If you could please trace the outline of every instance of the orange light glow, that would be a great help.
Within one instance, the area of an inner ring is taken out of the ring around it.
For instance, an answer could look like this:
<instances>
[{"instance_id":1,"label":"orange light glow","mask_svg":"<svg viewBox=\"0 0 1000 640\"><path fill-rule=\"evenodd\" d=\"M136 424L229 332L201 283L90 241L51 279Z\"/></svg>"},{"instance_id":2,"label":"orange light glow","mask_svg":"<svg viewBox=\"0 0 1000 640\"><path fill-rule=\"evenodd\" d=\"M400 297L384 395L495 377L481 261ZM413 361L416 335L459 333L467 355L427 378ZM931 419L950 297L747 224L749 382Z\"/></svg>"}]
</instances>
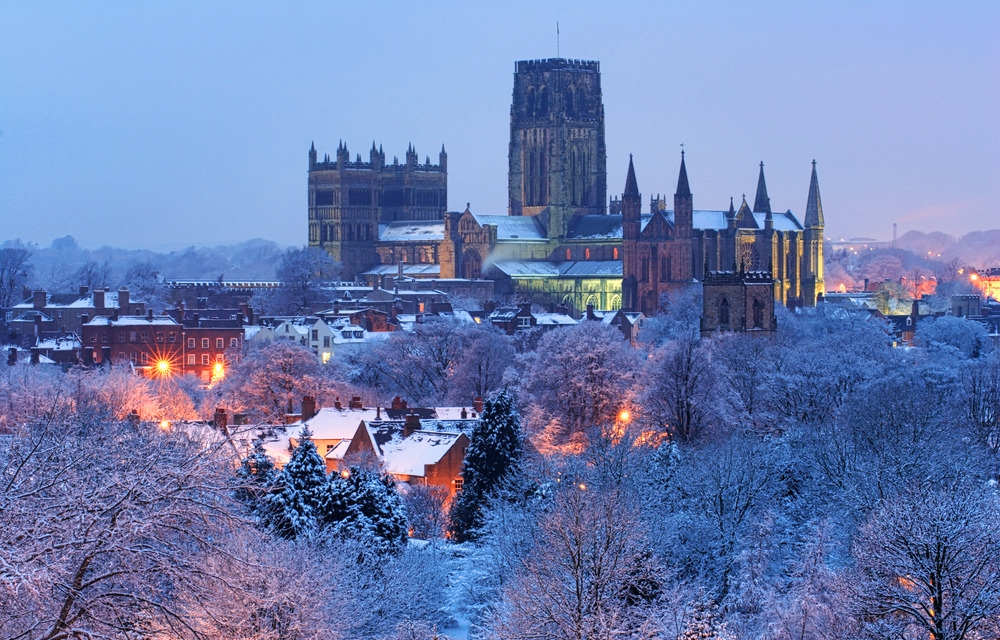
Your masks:
<instances>
[{"instance_id":1,"label":"orange light glow","mask_svg":"<svg viewBox=\"0 0 1000 640\"><path fill-rule=\"evenodd\" d=\"M340 472L340 476L345 479L349 478L350 476L350 471L347 469L345 469Z\"/></svg>"},{"instance_id":2,"label":"orange light glow","mask_svg":"<svg viewBox=\"0 0 1000 640\"><path fill-rule=\"evenodd\" d=\"M159 424L160 429L165 431L170 429L170 425L169 421L165 420L161 420Z\"/></svg>"},{"instance_id":3,"label":"orange light glow","mask_svg":"<svg viewBox=\"0 0 1000 640\"><path fill-rule=\"evenodd\" d=\"M628 422L630 420L631 416L629 411L625 410L624 410L620 412L619 416L618 416L620 421L624 422Z\"/></svg>"},{"instance_id":4,"label":"orange light glow","mask_svg":"<svg viewBox=\"0 0 1000 640\"><path fill-rule=\"evenodd\" d=\"M971 281L975 282L979 280L979 275L976 273L971 273L969 277Z\"/></svg>"},{"instance_id":5,"label":"orange light glow","mask_svg":"<svg viewBox=\"0 0 1000 640\"><path fill-rule=\"evenodd\" d=\"M588 490L587 489L587 487L585 483L579 483L578 486L579 490L584 491Z\"/></svg>"}]
</instances>

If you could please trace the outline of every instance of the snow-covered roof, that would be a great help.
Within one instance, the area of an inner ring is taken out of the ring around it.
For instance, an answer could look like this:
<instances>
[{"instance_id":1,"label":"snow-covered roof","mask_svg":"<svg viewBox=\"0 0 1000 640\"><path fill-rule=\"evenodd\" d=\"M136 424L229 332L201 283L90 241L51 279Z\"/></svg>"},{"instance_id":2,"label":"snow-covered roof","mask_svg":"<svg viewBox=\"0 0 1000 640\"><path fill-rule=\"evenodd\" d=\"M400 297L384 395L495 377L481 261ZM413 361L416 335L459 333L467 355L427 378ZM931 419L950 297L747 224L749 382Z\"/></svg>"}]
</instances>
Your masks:
<instances>
[{"instance_id":1,"label":"snow-covered roof","mask_svg":"<svg viewBox=\"0 0 1000 640\"><path fill-rule=\"evenodd\" d=\"M557 313L535 313L534 315L538 326L571 326L577 324L577 321L569 315Z\"/></svg>"},{"instance_id":2,"label":"snow-covered roof","mask_svg":"<svg viewBox=\"0 0 1000 640\"><path fill-rule=\"evenodd\" d=\"M403 274L406 276L417 277L421 276L432 277L440 274L440 265L432 263L404 263ZM362 275L398 275L399 265L394 265L380 264L372 267L362 272Z\"/></svg>"},{"instance_id":3,"label":"snow-covered roof","mask_svg":"<svg viewBox=\"0 0 1000 640\"><path fill-rule=\"evenodd\" d=\"M623 234L623 219L621 215L599 215L584 215L573 218L567 232L567 237L577 239L621 239Z\"/></svg>"},{"instance_id":4,"label":"snow-covered roof","mask_svg":"<svg viewBox=\"0 0 1000 640\"><path fill-rule=\"evenodd\" d=\"M68 335L55 338L39 338L36 343L36 346L44 350L57 351L71 351L82 348L82 344L79 338L75 335Z\"/></svg>"},{"instance_id":5,"label":"snow-covered roof","mask_svg":"<svg viewBox=\"0 0 1000 640\"><path fill-rule=\"evenodd\" d=\"M46 308L61 308L76 309L95 308L93 294L82 296L75 294L60 294L48 293L46 297ZM114 309L119 307L118 291L109 291L104 293L104 308ZM28 309L33 308L33 298L28 299L14 306L13 309ZM130 304L143 304L142 300L130 299Z\"/></svg>"},{"instance_id":6,"label":"snow-covered roof","mask_svg":"<svg viewBox=\"0 0 1000 640\"><path fill-rule=\"evenodd\" d=\"M438 221L415 221L395 222L379 225L379 242L394 242L417 241L421 242L434 241L440 241L444 239L444 220Z\"/></svg>"},{"instance_id":7,"label":"snow-covered roof","mask_svg":"<svg viewBox=\"0 0 1000 640\"><path fill-rule=\"evenodd\" d=\"M545 232L535 216L484 215L473 214L474 219L482 226L489 225L495 225L497 229L497 242L514 240L521 241L547 241Z\"/></svg>"},{"instance_id":8,"label":"snow-covered roof","mask_svg":"<svg viewBox=\"0 0 1000 640\"><path fill-rule=\"evenodd\" d=\"M160 316L149 318L149 316L119 316L118 320L107 316L97 316L88 322L86 326L170 326L181 327L178 323L168 316Z\"/></svg>"},{"instance_id":9,"label":"snow-covered roof","mask_svg":"<svg viewBox=\"0 0 1000 640\"><path fill-rule=\"evenodd\" d=\"M407 437L403 438L401 434L382 446L382 459L384 467L388 472L396 475L421 476L425 475L425 466L437 463L462 437L462 433L445 433L419 430L412 433Z\"/></svg>"}]
</instances>

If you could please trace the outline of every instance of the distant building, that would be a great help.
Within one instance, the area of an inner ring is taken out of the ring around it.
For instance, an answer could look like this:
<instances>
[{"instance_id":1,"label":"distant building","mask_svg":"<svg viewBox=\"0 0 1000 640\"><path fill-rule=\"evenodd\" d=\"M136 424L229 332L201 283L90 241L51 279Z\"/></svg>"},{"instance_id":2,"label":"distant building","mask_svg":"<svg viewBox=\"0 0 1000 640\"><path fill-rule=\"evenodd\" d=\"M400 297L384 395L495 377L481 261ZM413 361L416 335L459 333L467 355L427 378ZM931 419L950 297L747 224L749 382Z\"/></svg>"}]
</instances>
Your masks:
<instances>
[{"instance_id":1,"label":"distant building","mask_svg":"<svg viewBox=\"0 0 1000 640\"><path fill-rule=\"evenodd\" d=\"M774 284L774 280L769 272L759 271L731 271L713 272L709 271L703 282L703 311L701 319L701 335L706 336L719 332L728 332L733 331L766 334L771 334L776 330Z\"/></svg>"},{"instance_id":2,"label":"distant building","mask_svg":"<svg viewBox=\"0 0 1000 640\"><path fill-rule=\"evenodd\" d=\"M12 334L19 336L22 346L27 346L43 336L52 338L71 333L81 334L83 325L97 317L111 317L121 315L141 315L147 312L145 302L132 300L128 289L124 286L115 293L105 288L97 288L90 292L87 286L80 286L78 293L49 293L44 290L33 290L31 297L11 308L8 323Z\"/></svg>"}]
</instances>

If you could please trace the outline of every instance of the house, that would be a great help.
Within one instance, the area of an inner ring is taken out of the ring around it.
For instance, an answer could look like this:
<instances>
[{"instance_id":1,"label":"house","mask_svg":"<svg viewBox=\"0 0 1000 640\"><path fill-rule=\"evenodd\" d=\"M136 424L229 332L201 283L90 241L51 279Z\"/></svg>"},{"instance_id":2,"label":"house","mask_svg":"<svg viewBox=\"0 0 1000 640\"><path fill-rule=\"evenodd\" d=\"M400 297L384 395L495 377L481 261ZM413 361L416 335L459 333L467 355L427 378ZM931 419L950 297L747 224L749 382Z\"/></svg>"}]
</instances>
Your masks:
<instances>
[{"instance_id":1,"label":"house","mask_svg":"<svg viewBox=\"0 0 1000 640\"><path fill-rule=\"evenodd\" d=\"M298 318L284 320L273 329L275 339L283 339L293 341L312 350L321 364L325 364L332 358L335 336L333 330L320 318Z\"/></svg>"},{"instance_id":2,"label":"house","mask_svg":"<svg viewBox=\"0 0 1000 640\"><path fill-rule=\"evenodd\" d=\"M142 315L146 313L146 306L144 302L132 300L128 288L122 287L116 293L104 288L97 288L88 294L89 288L81 285L77 293L49 293L44 290L35 290L28 299L10 309L8 321L11 333L20 336L23 346L33 342L42 337L53 337L70 333L82 334L82 328L91 318L124 315Z\"/></svg>"},{"instance_id":3,"label":"house","mask_svg":"<svg viewBox=\"0 0 1000 640\"><path fill-rule=\"evenodd\" d=\"M637 342L641 321L646 317L640 312L629 312L621 309L608 311L595 310L592 304L588 304L584 316L584 320L601 322L606 325L616 327L622 332L624 339L628 340L634 346Z\"/></svg>"},{"instance_id":4,"label":"house","mask_svg":"<svg viewBox=\"0 0 1000 640\"><path fill-rule=\"evenodd\" d=\"M287 426L276 428L273 436L265 440L265 449L279 467L287 462L305 426L312 432L312 438L330 473L340 472L352 464L368 459L376 461L400 482L443 487L452 495L461 488L460 470L471 432L478 422L483 406L478 400L470 407L413 408L397 397L389 408L365 408L359 398L353 398L345 408L338 400L333 407L315 410L315 401L307 396L303 401L303 419Z\"/></svg>"}]
</instances>

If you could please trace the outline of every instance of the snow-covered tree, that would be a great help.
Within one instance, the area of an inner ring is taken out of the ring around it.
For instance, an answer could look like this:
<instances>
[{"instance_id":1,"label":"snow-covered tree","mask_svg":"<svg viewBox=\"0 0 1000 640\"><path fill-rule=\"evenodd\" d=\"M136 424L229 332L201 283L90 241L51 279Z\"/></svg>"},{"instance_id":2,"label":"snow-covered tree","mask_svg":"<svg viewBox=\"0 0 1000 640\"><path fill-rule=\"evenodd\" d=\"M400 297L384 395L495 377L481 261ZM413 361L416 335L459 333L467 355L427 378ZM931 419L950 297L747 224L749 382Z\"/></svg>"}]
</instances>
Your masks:
<instances>
[{"instance_id":1,"label":"snow-covered tree","mask_svg":"<svg viewBox=\"0 0 1000 640\"><path fill-rule=\"evenodd\" d=\"M668 433L672 439L687 444L700 440L710 428L711 417L717 414L718 396L723 390L721 386L716 384L710 362L711 342L688 338L682 338L670 341L651 353L646 363L646 373L643 377L646 384L639 401L645 412L663 432Z\"/></svg>"},{"instance_id":2,"label":"snow-covered tree","mask_svg":"<svg viewBox=\"0 0 1000 640\"><path fill-rule=\"evenodd\" d=\"M540 434L539 443L545 448L556 448L581 438L588 428L608 426L616 419L620 410L628 401L632 392L638 365L637 352L624 340L617 328L594 322L584 322L570 329L547 332L541 339L537 350L524 359L524 374L520 378L519 400L527 409L523 414L530 433Z\"/></svg>"},{"instance_id":3,"label":"snow-covered tree","mask_svg":"<svg viewBox=\"0 0 1000 640\"><path fill-rule=\"evenodd\" d=\"M959 354L963 359L974 359L991 350L992 344L986 331L981 323L966 318L951 316L943 316L938 318L929 318L918 323L915 335L916 343L931 350L944 350Z\"/></svg>"},{"instance_id":4,"label":"snow-covered tree","mask_svg":"<svg viewBox=\"0 0 1000 640\"><path fill-rule=\"evenodd\" d=\"M303 428L299 436L299 441L289 460L277 476L273 487L265 495L258 509L264 524L270 527L279 536L290 539L312 535L321 523L317 508L320 497L327 485L325 463L318 453L308 428Z\"/></svg>"},{"instance_id":5,"label":"snow-covered tree","mask_svg":"<svg viewBox=\"0 0 1000 640\"><path fill-rule=\"evenodd\" d=\"M646 547L644 531L637 513L629 507L627 499L617 491L595 491L582 481L561 487L556 493L550 510L541 513L534 543L509 582L503 587L500 600L484 624L485 636L515 639L544 638L555 640L582 640L596 638L641 638L657 609L663 577L658 560Z\"/></svg>"},{"instance_id":6,"label":"snow-covered tree","mask_svg":"<svg viewBox=\"0 0 1000 640\"><path fill-rule=\"evenodd\" d=\"M519 418L514 408L512 396L505 389L494 399L485 401L480 422L473 429L461 471L463 482L462 490L455 499L450 513L450 529L456 540L463 541L475 535L475 530L482 524L483 510L491 497L497 495L501 484L509 474L515 471L523 452L522 436Z\"/></svg>"},{"instance_id":7,"label":"snow-covered tree","mask_svg":"<svg viewBox=\"0 0 1000 640\"><path fill-rule=\"evenodd\" d=\"M352 466L338 474L332 474L324 487L317 493L316 514L318 524L329 534L336 537L359 541L364 548L376 554L398 553L403 547L408 537L406 510L391 476L372 469L359 466Z\"/></svg>"},{"instance_id":8,"label":"snow-covered tree","mask_svg":"<svg viewBox=\"0 0 1000 640\"><path fill-rule=\"evenodd\" d=\"M733 636L728 633L726 625L719 616L716 604L702 592L701 598L695 601L690 619L685 627L678 640L732 640Z\"/></svg>"},{"instance_id":9,"label":"snow-covered tree","mask_svg":"<svg viewBox=\"0 0 1000 640\"><path fill-rule=\"evenodd\" d=\"M304 395L313 395L321 404L331 385L313 353L309 349L285 340L277 340L264 345L250 347L243 359L231 366L227 372L225 379L212 390L211 399L215 406L223 406L233 411L247 413L253 420L281 422L289 406L296 407Z\"/></svg>"},{"instance_id":10,"label":"snow-covered tree","mask_svg":"<svg viewBox=\"0 0 1000 640\"><path fill-rule=\"evenodd\" d=\"M174 596L185 591L196 601L208 601L216 595L197 578L206 571L208 557L225 556L220 546L240 524L230 497L230 451L222 440L192 442L185 434L137 424L102 422L89 425L84 432L76 423L37 423L20 429L0 441L0 637L33 639L139 637L152 630L163 630L162 637L193 638L197 636L186 623L188 612Z\"/></svg>"},{"instance_id":11,"label":"snow-covered tree","mask_svg":"<svg viewBox=\"0 0 1000 640\"><path fill-rule=\"evenodd\" d=\"M21 296L23 288L27 283L31 275L33 268L30 262L31 253L27 248L15 246L0 248L0 308L9 308L21 301Z\"/></svg>"},{"instance_id":12,"label":"snow-covered tree","mask_svg":"<svg viewBox=\"0 0 1000 640\"><path fill-rule=\"evenodd\" d=\"M341 271L341 264L333 259L325 250L315 247L289 248L281 257L276 269L276 277L282 284L280 288L256 294L253 299L254 306L263 309L265 313L281 315L310 313L314 312L313 306L323 300L323 292L319 285L337 279Z\"/></svg>"},{"instance_id":13,"label":"snow-covered tree","mask_svg":"<svg viewBox=\"0 0 1000 640\"><path fill-rule=\"evenodd\" d=\"M266 453L262 439L255 439L253 450L243 459L236 473L237 486L234 492L234 497L245 505L249 513L259 516L262 501L275 484L278 472L271 457Z\"/></svg>"},{"instance_id":14,"label":"snow-covered tree","mask_svg":"<svg viewBox=\"0 0 1000 640\"><path fill-rule=\"evenodd\" d=\"M932 488L910 491L883 504L862 526L852 552L855 560L853 589L855 612L865 627L880 636L889 630L898 638L930 638L934 640L962 640L980 637L985 624L1000 615L1000 524L996 492L984 494L968 487L956 491L943 491Z\"/></svg>"}]
</instances>

